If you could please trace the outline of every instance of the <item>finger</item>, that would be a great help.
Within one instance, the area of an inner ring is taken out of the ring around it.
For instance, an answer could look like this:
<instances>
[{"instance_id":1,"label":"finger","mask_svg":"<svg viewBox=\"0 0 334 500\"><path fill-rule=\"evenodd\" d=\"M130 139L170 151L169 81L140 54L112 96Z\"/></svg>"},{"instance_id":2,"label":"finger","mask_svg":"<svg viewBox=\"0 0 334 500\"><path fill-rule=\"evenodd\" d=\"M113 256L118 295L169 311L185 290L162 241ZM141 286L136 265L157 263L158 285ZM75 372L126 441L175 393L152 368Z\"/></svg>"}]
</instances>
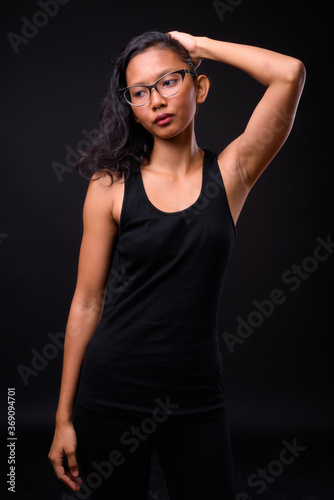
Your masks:
<instances>
[{"instance_id":1,"label":"finger","mask_svg":"<svg viewBox=\"0 0 334 500\"><path fill-rule=\"evenodd\" d=\"M74 486L75 487L75 491L79 491L81 485L83 481L79 476L74 476L68 471L66 471L65 475L66 475L70 482L69 483L70 487Z\"/></svg>"},{"instance_id":2,"label":"finger","mask_svg":"<svg viewBox=\"0 0 334 500\"><path fill-rule=\"evenodd\" d=\"M64 466L55 464L53 466L56 475L58 479L64 483L74 491L78 491L80 489L80 485L82 481L80 478L78 478L70 477L70 474L65 472Z\"/></svg>"},{"instance_id":3,"label":"finger","mask_svg":"<svg viewBox=\"0 0 334 500\"><path fill-rule=\"evenodd\" d=\"M68 467L71 474L75 477L79 475L79 470L76 458L75 452L73 451L67 453L67 457Z\"/></svg>"},{"instance_id":4,"label":"finger","mask_svg":"<svg viewBox=\"0 0 334 500\"><path fill-rule=\"evenodd\" d=\"M173 38L180 32L177 31L170 31L166 33L168 35Z\"/></svg>"}]
</instances>

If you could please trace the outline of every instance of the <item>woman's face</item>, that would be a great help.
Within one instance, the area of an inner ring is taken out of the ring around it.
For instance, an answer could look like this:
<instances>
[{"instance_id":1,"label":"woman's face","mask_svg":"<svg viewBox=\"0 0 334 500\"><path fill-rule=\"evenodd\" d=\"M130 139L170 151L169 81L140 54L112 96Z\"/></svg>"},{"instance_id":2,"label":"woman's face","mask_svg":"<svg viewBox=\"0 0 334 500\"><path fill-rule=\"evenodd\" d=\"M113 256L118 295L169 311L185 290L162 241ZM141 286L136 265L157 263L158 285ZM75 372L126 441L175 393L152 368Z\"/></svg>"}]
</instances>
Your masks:
<instances>
[{"instance_id":1,"label":"woman's face","mask_svg":"<svg viewBox=\"0 0 334 500\"><path fill-rule=\"evenodd\" d=\"M154 89L151 90L151 96L148 102L142 106L138 107L133 106L132 108L136 121L138 122L155 137L164 139L168 139L176 136L185 130L192 122L196 111L197 95L197 87L191 75L186 73L182 87L178 93L169 97L163 97ZM164 49L151 48L144 52L135 56L128 64L126 72L126 76L127 86L138 84L150 85L154 83L162 76L172 71L183 69L190 69L190 67L179 58L174 52ZM164 112L173 116L165 123L155 122L156 118Z\"/></svg>"}]
</instances>

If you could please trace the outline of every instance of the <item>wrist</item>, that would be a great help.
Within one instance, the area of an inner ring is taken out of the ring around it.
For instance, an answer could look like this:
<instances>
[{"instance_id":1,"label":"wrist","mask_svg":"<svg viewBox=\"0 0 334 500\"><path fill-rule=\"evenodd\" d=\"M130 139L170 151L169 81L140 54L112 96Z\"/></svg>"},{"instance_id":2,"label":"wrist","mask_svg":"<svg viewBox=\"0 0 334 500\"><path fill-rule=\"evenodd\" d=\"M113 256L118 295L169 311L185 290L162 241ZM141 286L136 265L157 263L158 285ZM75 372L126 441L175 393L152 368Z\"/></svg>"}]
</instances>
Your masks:
<instances>
[{"instance_id":1,"label":"wrist","mask_svg":"<svg viewBox=\"0 0 334 500\"><path fill-rule=\"evenodd\" d=\"M59 426L72 424L72 420L73 416L72 413L60 413L56 412L55 421L56 425Z\"/></svg>"},{"instance_id":2,"label":"wrist","mask_svg":"<svg viewBox=\"0 0 334 500\"><path fill-rule=\"evenodd\" d=\"M206 48L208 39L207 37L197 37L196 42L196 57L200 58L198 59L203 59L207 57L207 52Z\"/></svg>"}]
</instances>

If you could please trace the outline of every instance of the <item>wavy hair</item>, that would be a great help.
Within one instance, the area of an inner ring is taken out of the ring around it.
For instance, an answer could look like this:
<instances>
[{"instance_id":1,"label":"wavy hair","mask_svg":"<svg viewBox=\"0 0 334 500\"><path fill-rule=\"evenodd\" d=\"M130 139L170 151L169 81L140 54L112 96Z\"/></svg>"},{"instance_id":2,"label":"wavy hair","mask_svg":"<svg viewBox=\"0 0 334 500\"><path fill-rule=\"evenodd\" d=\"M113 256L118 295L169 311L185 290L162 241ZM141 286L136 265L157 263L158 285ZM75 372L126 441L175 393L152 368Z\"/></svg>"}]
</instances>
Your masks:
<instances>
[{"instance_id":1,"label":"wavy hair","mask_svg":"<svg viewBox=\"0 0 334 500\"><path fill-rule=\"evenodd\" d=\"M99 130L89 149L79 152L79 157L76 164L76 171L89 181L96 172L109 174L111 185L114 180L114 176L119 180L124 172L124 181L128 178L130 172L139 172L142 165L146 165L149 161L153 145L153 136L140 124L135 121L131 108L118 91L126 86L126 70L129 63L132 58L152 47L172 51L196 74L196 70L188 52L177 40L173 39L167 34L155 31L148 31L134 38L125 46L116 60L108 91L101 104Z\"/></svg>"}]
</instances>

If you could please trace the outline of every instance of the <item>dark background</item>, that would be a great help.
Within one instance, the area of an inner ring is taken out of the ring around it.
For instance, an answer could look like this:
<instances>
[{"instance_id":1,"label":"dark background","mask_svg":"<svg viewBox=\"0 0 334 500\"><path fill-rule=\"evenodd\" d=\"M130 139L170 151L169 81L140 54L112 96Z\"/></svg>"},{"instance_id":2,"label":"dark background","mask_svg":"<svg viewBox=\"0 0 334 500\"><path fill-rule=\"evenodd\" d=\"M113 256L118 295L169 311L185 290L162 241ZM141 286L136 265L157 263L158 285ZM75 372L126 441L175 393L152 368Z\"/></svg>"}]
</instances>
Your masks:
<instances>
[{"instance_id":1,"label":"dark background","mask_svg":"<svg viewBox=\"0 0 334 500\"><path fill-rule=\"evenodd\" d=\"M45 25L15 52L7 36L10 31L22 37L23 17L31 21L41 7L36 0L6 2L1 9L1 89L2 129L0 256L1 260L1 351L2 357L1 426L2 488L6 491L4 476L8 472L6 442L7 387L16 387L17 461L16 494L8 494L10 498L38 500L59 498L66 490L54 476L47 458L52 439L62 365L62 350L48 336L64 332L76 280L77 264L82 231L82 208L88 183L73 170L73 156L66 157L85 137L84 132L97 128L100 102L107 90L111 69L107 58L114 59L130 38L147 30L177 30L221 40L260 46L300 58L306 66L307 78L293 130L285 145L252 190L237 224L237 242L222 297L219 336L225 373L225 388L239 491L248 492L251 498L292 499L334 499L332 480L333 411L332 407L333 297L332 275L334 256L330 256L313 271L306 271L296 290L282 281L282 275L312 256L320 238L334 237L332 213L332 75L330 49L329 3L241 1L221 20L212 3L207 1L87 1L71 0L53 17L48 17ZM219 152L242 131L265 88L238 70L213 61L204 61L199 69L211 79L210 95L200 110L196 124L198 145ZM247 478L261 466L265 467L279 456L283 440L294 440L307 448L260 496L247 486ZM286 300L231 353L223 337L225 331L235 335L239 316L245 320L256 308L253 302L267 300L274 289L282 290ZM152 472L151 498L163 500L167 497L163 478L156 464ZM32 369L38 363L38 369L24 381L17 368ZM67 171L57 176L53 167L54 161L65 165ZM44 352L53 359L32 361Z\"/></svg>"}]
</instances>

